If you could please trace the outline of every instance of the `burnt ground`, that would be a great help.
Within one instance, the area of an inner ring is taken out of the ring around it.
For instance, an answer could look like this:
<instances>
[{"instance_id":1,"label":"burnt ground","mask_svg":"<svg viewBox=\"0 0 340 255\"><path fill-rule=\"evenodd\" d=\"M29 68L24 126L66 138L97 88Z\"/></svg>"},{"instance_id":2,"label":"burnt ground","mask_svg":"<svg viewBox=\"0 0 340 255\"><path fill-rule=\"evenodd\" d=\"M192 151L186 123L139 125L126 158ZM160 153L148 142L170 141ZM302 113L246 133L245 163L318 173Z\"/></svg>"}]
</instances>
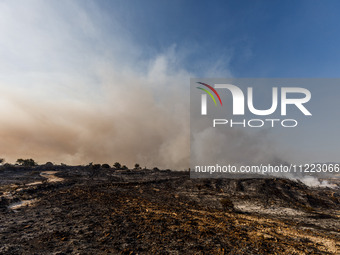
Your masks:
<instances>
[{"instance_id":1,"label":"burnt ground","mask_svg":"<svg viewBox=\"0 0 340 255\"><path fill-rule=\"evenodd\" d=\"M124 170L102 169L94 171L86 167L50 167L50 169L39 167L30 168L16 167L0 170L0 254L238 254L340 254L340 188L311 188L300 182L284 179L251 179L229 180L190 179L188 172L179 172L152 170ZM47 170L55 170L54 175L40 174Z\"/></svg>"}]
</instances>

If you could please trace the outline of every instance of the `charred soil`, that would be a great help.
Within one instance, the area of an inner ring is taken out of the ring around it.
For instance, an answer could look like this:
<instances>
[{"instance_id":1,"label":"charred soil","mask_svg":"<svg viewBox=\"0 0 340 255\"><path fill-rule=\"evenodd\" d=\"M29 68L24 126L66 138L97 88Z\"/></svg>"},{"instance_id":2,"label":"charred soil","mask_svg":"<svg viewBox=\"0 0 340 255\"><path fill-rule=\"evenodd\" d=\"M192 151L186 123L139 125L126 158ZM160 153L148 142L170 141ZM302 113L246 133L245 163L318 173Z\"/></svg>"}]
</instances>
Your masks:
<instances>
[{"instance_id":1,"label":"charred soil","mask_svg":"<svg viewBox=\"0 0 340 255\"><path fill-rule=\"evenodd\" d=\"M198 254L340 254L340 193L339 188L312 188L296 181L284 179L242 179L238 180L226 179L215 180L201 179L190 179L189 174L185 172L150 170L132 170L92 169L85 167L54 167L53 173L47 173L42 167L5 169L0 172L0 254Z\"/></svg>"}]
</instances>

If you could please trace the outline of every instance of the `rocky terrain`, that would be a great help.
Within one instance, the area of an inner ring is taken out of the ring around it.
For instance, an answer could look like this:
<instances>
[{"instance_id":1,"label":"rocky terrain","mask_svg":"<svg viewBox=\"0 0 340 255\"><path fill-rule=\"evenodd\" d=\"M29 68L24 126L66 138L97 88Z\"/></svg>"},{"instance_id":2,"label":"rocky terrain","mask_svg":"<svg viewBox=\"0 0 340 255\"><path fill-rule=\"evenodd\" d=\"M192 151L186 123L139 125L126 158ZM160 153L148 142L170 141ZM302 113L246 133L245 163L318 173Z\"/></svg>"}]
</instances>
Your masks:
<instances>
[{"instance_id":1,"label":"rocky terrain","mask_svg":"<svg viewBox=\"0 0 340 255\"><path fill-rule=\"evenodd\" d=\"M15 166L0 170L0 254L340 254L340 187L329 188L325 187L311 188L298 181L283 179L190 179L188 172L181 172L140 169L136 170L115 170L111 168L94 169L90 167L52 166L23 167Z\"/></svg>"}]
</instances>

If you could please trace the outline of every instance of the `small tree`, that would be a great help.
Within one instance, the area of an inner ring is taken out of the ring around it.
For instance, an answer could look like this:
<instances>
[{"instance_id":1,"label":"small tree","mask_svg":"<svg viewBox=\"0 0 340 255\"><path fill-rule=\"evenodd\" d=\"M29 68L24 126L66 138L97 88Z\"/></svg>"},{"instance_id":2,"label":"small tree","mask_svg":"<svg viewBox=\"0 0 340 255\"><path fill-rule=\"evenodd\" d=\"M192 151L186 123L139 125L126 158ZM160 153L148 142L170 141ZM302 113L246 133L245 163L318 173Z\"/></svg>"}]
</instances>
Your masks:
<instances>
[{"instance_id":1,"label":"small tree","mask_svg":"<svg viewBox=\"0 0 340 255\"><path fill-rule=\"evenodd\" d=\"M22 158L18 159L17 159L16 163L20 165L23 165L24 163L24 159L20 159Z\"/></svg>"},{"instance_id":2,"label":"small tree","mask_svg":"<svg viewBox=\"0 0 340 255\"><path fill-rule=\"evenodd\" d=\"M119 162L115 162L113 166L116 170L117 168L117 170L122 168L120 163Z\"/></svg>"},{"instance_id":3,"label":"small tree","mask_svg":"<svg viewBox=\"0 0 340 255\"><path fill-rule=\"evenodd\" d=\"M36 166L38 164L32 159L18 159L16 162L20 165L28 167Z\"/></svg>"},{"instance_id":4,"label":"small tree","mask_svg":"<svg viewBox=\"0 0 340 255\"><path fill-rule=\"evenodd\" d=\"M108 164L102 164L102 166L100 167L107 169L111 168L110 167L110 165Z\"/></svg>"},{"instance_id":5,"label":"small tree","mask_svg":"<svg viewBox=\"0 0 340 255\"><path fill-rule=\"evenodd\" d=\"M46 168L48 170L52 170L54 168L54 164L51 162L46 162L44 166L44 168Z\"/></svg>"},{"instance_id":6,"label":"small tree","mask_svg":"<svg viewBox=\"0 0 340 255\"><path fill-rule=\"evenodd\" d=\"M137 169L135 170L139 169L138 170L141 169L140 165L136 163L134 167L134 169Z\"/></svg>"},{"instance_id":7,"label":"small tree","mask_svg":"<svg viewBox=\"0 0 340 255\"><path fill-rule=\"evenodd\" d=\"M4 158L0 158L0 164L1 164L5 161Z\"/></svg>"},{"instance_id":8,"label":"small tree","mask_svg":"<svg viewBox=\"0 0 340 255\"><path fill-rule=\"evenodd\" d=\"M127 170L129 168L125 165L124 165L120 168L123 170Z\"/></svg>"}]
</instances>

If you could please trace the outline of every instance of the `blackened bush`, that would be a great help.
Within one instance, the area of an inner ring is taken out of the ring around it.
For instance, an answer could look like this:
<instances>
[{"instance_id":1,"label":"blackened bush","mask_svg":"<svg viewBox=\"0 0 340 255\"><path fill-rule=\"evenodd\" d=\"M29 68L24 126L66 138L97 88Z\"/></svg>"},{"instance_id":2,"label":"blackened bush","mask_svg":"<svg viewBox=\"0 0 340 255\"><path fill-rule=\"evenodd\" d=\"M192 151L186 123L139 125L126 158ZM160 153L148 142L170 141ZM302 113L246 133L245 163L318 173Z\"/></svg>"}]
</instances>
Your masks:
<instances>
[{"instance_id":1,"label":"blackened bush","mask_svg":"<svg viewBox=\"0 0 340 255\"><path fill-rule=\"evenodd\" d=\"M122 168L120 163L119 162L115 162L113 166L116 170L118 170Z\"/></svg>"},{"instance_id":2,"label":"blackened bush","mask_svg":"<svg viewBox=\"0 0 340 255\"><path fill-rule=\"evenodd\" d=\"M93 164L92 167L92 169L97 170L98 170L102 167L101 166L100 164Z\"/></svg>"},{"instance_id":3,"label":"blackened bush","mask_svg":"<svg viewBox=\"0 0 340 255\"><path fill-rule=\"evenodd\" d=\"M235 208L232 201L228 198L224 198L220 201L222 205L222 206L225 211L234 211L235 209Z\"/></svg>"},{"instance_id":4,"label":"blackened bush","mask_svg":"<svg viewBox=\"0 0 340 255\"><path fill-rule=\"evenodd\" d=\"M17 161L16 162L20 165L28 167L36 166L38 164L32 159L17 159Z\"/></svg>"},{"instance_id":5,"label":"blackened bush","mask_svg":"<svg viewBox=\"0 0 340 255\"><path fill-rule=\"evenodd\" d=\"M107 169L111 168L110 167L110 165L108 164L102 164L102 166L100 167Z\"/></svg>"}]
</instances>

